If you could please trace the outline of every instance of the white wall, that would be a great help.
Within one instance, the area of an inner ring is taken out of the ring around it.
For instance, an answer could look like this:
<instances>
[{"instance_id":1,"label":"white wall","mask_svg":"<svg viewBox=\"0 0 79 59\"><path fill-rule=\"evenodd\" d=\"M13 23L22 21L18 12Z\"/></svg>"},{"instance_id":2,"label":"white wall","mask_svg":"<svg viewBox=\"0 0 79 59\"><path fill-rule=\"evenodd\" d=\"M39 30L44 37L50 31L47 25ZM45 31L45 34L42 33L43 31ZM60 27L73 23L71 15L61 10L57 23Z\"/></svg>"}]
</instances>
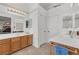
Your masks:
<instances>
[{"instance_id":1,"label":"white wall","mask_svg":"<svg viewBox=\"0 0 79 59\"><path fill-rule=\"evenodd\" d=\"M38 47L39 47L38 44L38 11L33 12L30 16L32 19L32 23L33 35L33 46Z\"/></svg>"},{"instance_id":2,"label":"white wall","mask_svg":"<svg viewBox=\"0 0 79 59\"><path fill-rule=\"evenodd\" d=\"M70 4L66 4L57 8L53 8L47 12L49 12L49 16L48 19L49 17L48 23L48 27L51 35L52 34L54 33L52 32L59 32L57 31L61 32L60 31L62 32L63 31L62 28L63 30L62 25L63 25L62 21L62 17L65 15L73 15L73 11Z\"/></svg>"},{"instance_id":3,"label":"white wall","mask_svg":"<svg viewBox=\"0 0 79 59\"><path fill-rule=\"evenodd\" d=\"M46 31L47 28L45 27L47 26L46 23L47 11L42 8L42 7L37 4L35 4L36 6L35 7L33 6L35 9L34 8L32 12L31 12L29 16L31 16L28 18L32 19L32 23L33 37L33 46L38 47L36 48L41 47L39 46L47 42L46 34L48 34L43 32Z\"/></svg>"},{"instance_id":4,"label":"white wall","mask_svg":"<svg viewBox=\"0 0 79 59\"><path fill-rule=\"evenodd\" d=\"M36 6L32 6L34 5L32 4L31 8L30 6L31 11L29 15L29 19L32 19L32 26L33 38L33 46L38 48L39 47L38 42L38 12L37 7L38 9L38 4L34 4ZM35 8L33 10L33 7Z\"/></svg>"}]
</instances>

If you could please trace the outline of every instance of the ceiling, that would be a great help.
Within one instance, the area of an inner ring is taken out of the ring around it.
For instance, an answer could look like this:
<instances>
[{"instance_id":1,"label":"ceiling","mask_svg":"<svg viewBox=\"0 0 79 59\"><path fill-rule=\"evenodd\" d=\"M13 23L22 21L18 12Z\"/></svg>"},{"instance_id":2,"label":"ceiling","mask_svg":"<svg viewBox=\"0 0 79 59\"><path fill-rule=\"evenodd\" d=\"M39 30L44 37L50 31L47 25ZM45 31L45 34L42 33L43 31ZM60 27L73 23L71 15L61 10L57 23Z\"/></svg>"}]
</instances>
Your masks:
<instances>
[{"instance_id":1,"label":"ceiling","mask_svg":"<svg viewBox=\"0 0 79 59\"><path fill-rule=\"evenodd\" d=\"M35 9L38 5L37 4L39 3L2 3L2 5L10 6L23 11L25 12L29 12ZM50 10L49 9L58 7L62 5L64 3L40 3L38 4L46 10ZM1 3L0 2L0 4L1 4Z\"/></svg>"},{"instance_id":2,"label":"ceiling","mask_svg":"<svg viewBox=\"0 0 79 59\"><path fill-rule=\"evenodd\" d=\"M24 11L27 11L29 7L28 8L28 3L7 3L3 5L11 7Z\"/></svg>"},{"instance_id":3,"label":"ceiling","mask_svg":"<svg viewBox=\"0 0 79 59\"><path fill-rule=\"evenodd\" d=\"M49 9L58 7L62 5L63 4L65 3L40 3L38 4L46 10L50 10Z\"/></svg>"},{"instance_id":4,"label":"ceiling","mask_svg":"<svg viewBox=\"0 0 79 59\"><path fill-rule=\"evenodd\" d=\"M27 13L27 12L31 12L32 10L36 8L37 4L38 3L0 3L0 5L2 5L12 7L18 10L23 11Z\"/></svg>"}]
</instances>

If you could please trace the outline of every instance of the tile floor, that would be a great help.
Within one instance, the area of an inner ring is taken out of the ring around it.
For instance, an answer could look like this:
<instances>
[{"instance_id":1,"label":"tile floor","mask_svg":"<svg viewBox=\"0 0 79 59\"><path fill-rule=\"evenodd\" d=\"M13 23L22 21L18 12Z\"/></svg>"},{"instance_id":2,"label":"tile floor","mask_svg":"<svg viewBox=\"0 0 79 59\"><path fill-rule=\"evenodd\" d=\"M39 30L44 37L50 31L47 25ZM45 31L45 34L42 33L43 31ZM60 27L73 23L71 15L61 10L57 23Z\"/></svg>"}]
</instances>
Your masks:
<instances>
[{"instance_id":1,"label":"tile floor","mask_svg":"<svg viewBox=\"0 0 79 59\"><path fill-rule=\"evenodd\" d=\"M45 44L39 48L36 48L32 46L30 46L21 50L14 53L11 55L49 55L49 48L48 44Z\"/></svg>"}]
</instances>

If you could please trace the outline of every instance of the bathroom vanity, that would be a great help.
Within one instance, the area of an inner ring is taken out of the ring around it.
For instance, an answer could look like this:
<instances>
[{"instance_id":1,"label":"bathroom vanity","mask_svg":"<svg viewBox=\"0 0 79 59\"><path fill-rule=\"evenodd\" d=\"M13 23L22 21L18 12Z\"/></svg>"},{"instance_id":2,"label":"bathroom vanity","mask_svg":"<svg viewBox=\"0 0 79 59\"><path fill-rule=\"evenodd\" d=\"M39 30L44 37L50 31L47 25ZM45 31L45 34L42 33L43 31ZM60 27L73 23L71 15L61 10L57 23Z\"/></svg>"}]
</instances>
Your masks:
<instances>
[{"instance_id":1,"label":"bathroom vanity","mask_svg":"<svg viewBox=\"0 0 79 59\"><path fill-rule=\"evenodd\" d=\"M32 45L32 39L33 35L31 34L29 35L27 35L15 37L4 39L0 39L0 55L11 54L14 52L15 52L29 46Z\"/></svg>"},{"instance_id":2,"label":"bathroom vanity","mask_svg":"<svg viewBox=\"0 0 79 59\"><path fill-rule=\"evenodd\" d=\"M68 36L69 37L64 36L66 37L61 37L51 38L49 42L50 50L49 54L50 53L51 54L55 54L54 46L57 45L61 45L63 47L67 48L69 52L69 55L79 55L79 43L75 41L72 40L79 40L76 38L72 38ZM52 50L53 48L53 52Z\"/></svg>"}]
</instances>

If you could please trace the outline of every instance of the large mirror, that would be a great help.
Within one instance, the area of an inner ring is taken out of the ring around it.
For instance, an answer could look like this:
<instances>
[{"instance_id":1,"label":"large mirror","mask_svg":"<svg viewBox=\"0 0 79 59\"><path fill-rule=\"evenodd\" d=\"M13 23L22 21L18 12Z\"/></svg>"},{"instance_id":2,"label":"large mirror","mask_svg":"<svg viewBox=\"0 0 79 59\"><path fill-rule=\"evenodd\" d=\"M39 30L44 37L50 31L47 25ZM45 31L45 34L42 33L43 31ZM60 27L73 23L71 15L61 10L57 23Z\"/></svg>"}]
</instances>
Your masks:
<instances>
[{"instance_id":1,"label":"large mirror","mask_svg":"<svg viewBox=\"0 0 79 59\"><path fill-rule=\"evenodd\" d=\"M76 14L75 17L74 21L75 19L75 28L79 28L79 14Z\"/></svg>"},{"instance_id":2,"label":"large mirror","mask_svg":"<svg viewBox=\"0 0 79 59\"><path fill-rule=\"evenodd\" d=\"M72 28L73 27L73 23L72 16L64 16L63 19L63 28L67 28L65 29Z\"/></svg>"},{"instance_id":3,"label":"large mirror","mask_svg":"<svg viewBox=\"0 0 79 59\"><path fill-rule=\"evenodd\" d=\"M15 19L14 24L13 33L25 32L24 31L24 21L21 19Z\"/></svg>"},{"instance_id":4,"label":"large mirror","mask_svg":"<svg viewBox=\"0 0 79 59\"><path fill-rule=\"evenodd\" d=\"M11 18L10 17L6 17L0 16L0 34L11 33Z\"/></svg>"}]
</instances>

